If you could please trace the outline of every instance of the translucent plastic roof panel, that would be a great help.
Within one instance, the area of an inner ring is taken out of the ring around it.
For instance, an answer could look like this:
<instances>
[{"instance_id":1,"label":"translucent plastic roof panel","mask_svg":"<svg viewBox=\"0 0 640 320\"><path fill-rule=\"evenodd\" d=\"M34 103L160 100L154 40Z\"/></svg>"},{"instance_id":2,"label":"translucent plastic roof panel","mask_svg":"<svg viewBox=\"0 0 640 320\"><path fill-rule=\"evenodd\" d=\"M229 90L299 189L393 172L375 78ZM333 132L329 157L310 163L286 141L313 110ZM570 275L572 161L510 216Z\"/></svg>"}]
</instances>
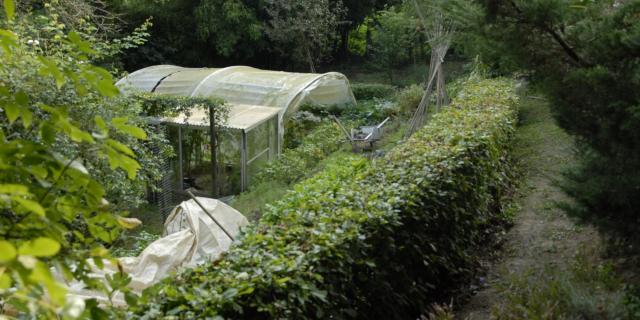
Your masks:
<instances>
[{"instance_id":1,"label":"translucent plastic roof panel","mask_svg":"<svg viewBox=\"0 0 640 320\"><path fill-rule=\"evenodd\" d=\"M168 76L160 82L154 92L161 94L167 94L185 96L190 96L194 90L202 80L217 70L218 69L201 68L196 69L183 69Z\"/></svg>"},{"instance_id":2,"label":"translucent plastic roof panel","mask_svg":"<svg viewBox=\"0 0 640 320\"><path fill-rule=\"evenodd\" d=\"M191 97L195 96L223 98L227 103L235 105L253 105L279 108L280 143L284 133L283 119L296 112L303 103L308 102L325 105L344 104L352 104L356 103L347 78L342 74L333 72L324 74L296 73L264 70L243 66L236 66L219 69L197 69L163 65L142 69L131 74L117 83L120 88L131 87L143 91L165 93Z\"/></svg>"},{"instance_id":3,"label":"translucent plastic roof panel","mask_svg":"<svg viewBox=\"0 0 640 320\"><path fill-rule=\"evenodd\" d=\"M159 65L157 66L153 66L138 70L130 74L126 77L118 81L116 84L121 90L128 91L132 89L147 92L152 92L161 80L173 73L184 69L185 68L169 65Z\"/></svg>"},{"instance_id":4,"label":"translucent plastic roof panel","mask_svg":"<svg viewBox=\"0 0 640 320\"><path fill-rule=\"evenodd\" d=\"M225 126L230 128L246 130L248 131L270 119L277 115L280 112L278 108L251 105L231 104L229 111L229 115ZM185 126L208 127L209 125L209 118L205 109L195 108L190 110L188 114L182 113L174 117L166 118L163 119L164 122L172 123Z\"/></svg>"},{"instance_id":5,"label":"translucent plastic roof panel","mask_svg":"<svg viewBox=\"0 0 640 320\"><path fill-rule=\"evenodd\" d=\"M163 65L146 68L135 72L116 83L120 87L130 86L142 91L163 93L187 96L217 97L233 104L257 105L280 108L280 117L294 113L302 103L307 101L320 104L355 104L355 100L346 77L339 73L313 74L263 70L244 66L236 66L219 69L189 68Z\"/></svg>"}]
</instances>

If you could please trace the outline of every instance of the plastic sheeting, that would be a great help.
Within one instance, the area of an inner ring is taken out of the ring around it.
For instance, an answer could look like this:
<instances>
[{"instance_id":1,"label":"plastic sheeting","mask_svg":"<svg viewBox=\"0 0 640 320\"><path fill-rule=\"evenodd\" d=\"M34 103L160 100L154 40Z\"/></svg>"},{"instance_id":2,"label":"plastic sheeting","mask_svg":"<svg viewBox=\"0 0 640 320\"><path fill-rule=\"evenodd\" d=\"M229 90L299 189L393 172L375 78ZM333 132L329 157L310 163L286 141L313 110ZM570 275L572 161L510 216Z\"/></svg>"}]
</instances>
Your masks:
<instances>
[{"instance_id":1,"label":"plastic sheeting","mask_svg":"<svg viewBox=\"0 0 640 320\"><path fill-rule=\"evenodd\" d=\"M124 91L135 90L193 97L197 96L222 98L231 105L232 112L235 105L249 105L279 108L280 146L284 132L283 119L296 112L301 105L305 103L328 105L355 104L356 101L350 87L348 79L342 73L332 72L323 74L297 73L264 70L243 66L234 66L220 69L210 68L184 68L168 65L158 65L135 71L115 84ZM152 85L154 78L156 83Z\"/></svg>"},{"instance_id":2,"label":"plastic sheeting","mask_svg":"<svg viewBox=\"0 0 640 320\"><path fill-rule=\"evenodd\" d=\"M332 72L323 74L303 73L296 73L264 70L243 66L234 66L220 69L214 68L185 68L168 65L159 65L145 68L137 71L118 81L116 85L125 91L133 89L144 91L193 97L197 96L221 98L231 104L257 105L280 108L282 115L294 113L301 103L308 102L327 105L355 103L355 99L351 90L348 79L342 73Z\"/></svg>"},{"instance_id":3,"label":"plastic sheeting","mask_svg":"<svg viewBox=\"0 0 640 320\"><path fill-rule=\"evenodd\" d=\"M143 290L182 268L195 266L204 262L217 259L221 254L229 249L232 241L225 233L202 209L193 199L182 203L173 210L165 222L165 236L148 245L138 257L128 257L118 258L119 263L123 270L131 276L132 280L129 286L133 291L139 293ZM198 200L217 221L235 238L240 232L240 228L249 224L247 219L240 212L217 200L199 197ZM84 299L95 298L101 301L107 301L106 297L100 293L84 289L82 283L74 282L69 285L69 295L73 298L80 298ZM118 266L105 261L105 266L102 270L94 266L94 272L91 276L102 280L106 275L118 272ZM113 300L115 304L122 305L126 304L120 293Z\"/></svg>"}]
</instances>

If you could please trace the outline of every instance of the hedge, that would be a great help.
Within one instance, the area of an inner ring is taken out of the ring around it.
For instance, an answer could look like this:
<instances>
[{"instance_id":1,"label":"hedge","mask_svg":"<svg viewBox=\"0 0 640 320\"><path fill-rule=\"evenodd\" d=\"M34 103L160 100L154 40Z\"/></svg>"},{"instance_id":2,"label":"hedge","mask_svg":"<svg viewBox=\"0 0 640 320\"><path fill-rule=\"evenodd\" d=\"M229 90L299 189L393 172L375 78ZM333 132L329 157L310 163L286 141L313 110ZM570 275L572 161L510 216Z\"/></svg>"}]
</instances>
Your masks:
<instances>
[{"instance_id":1,"label":"hedge","mask_svg":"<svg viewBox=\"0 0 640 320\"><path fill-rule=\"evenodd\" d=\"M350 86L354 95L357 100L370 100L376 98L388 98L392 96L396 93L396 88L395 86L377 83L355 83Z\"/></svg>"},{"instance_id":2,"label":"hedge","mask_svg":"<svg viewBox=\"0 0 640 320\"><path fill-rule=\"evenodd\" d=\"M147 290L128 316L148 319L174 315L183 318L356 318L415 318L431 302L443 299L473 274L478 262L477 254L495 225L503 221L502 202L510 187L508 151L516 121L515 98L512 81L501 79L470 80L450 107L433 117L430 123L384 157L371 163L361 159L330 167L316 176L299 184L280 201L221 259L186 271Z\"/></svg>"}]
</instances>

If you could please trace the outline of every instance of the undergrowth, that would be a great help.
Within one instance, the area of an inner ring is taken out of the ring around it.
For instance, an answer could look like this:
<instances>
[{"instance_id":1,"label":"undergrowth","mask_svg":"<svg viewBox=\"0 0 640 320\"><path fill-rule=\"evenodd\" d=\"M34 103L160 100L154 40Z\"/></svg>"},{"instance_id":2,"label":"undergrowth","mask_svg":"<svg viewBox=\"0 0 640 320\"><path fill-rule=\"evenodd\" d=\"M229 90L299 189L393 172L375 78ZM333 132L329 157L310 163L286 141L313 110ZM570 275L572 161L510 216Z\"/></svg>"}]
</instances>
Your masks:
<instances>
[{"instance_id":1,"label":"undergrowth","mask_svg":"<svg viewBox=\"0 0 640 320\"><path fill-rule=\"evenodd\" d=\"M612 262L599 262L583 250L576 255L566 268L561 264L548 266L544 269L540 270L531 269L524 273L510 278L499 288L504 298L504 302L494 307L492 314L494 318L499 320L516 319L635 319L638 315L638 298L630 292L625 293L624 282L615 274Z\"/></svg>"}]
</instances>

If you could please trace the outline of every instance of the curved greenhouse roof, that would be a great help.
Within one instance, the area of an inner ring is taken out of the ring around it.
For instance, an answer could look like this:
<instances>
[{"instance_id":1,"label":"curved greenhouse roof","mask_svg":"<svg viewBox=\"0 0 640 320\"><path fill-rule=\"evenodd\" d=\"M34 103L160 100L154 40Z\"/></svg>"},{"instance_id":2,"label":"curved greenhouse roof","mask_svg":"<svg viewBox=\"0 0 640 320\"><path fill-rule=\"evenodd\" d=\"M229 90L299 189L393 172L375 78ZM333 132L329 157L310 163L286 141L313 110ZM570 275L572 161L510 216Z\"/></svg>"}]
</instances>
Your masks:
<instances>
[{"instance_id":1,"label":"curved greenhouse roof","mask_svg":"<svg viewBox=\"0 0 640 320\"><path fill-rule=\"evenodd\" d=\"M134 72L115 83L122 91L135 90L193 97L197 96L222 98L231 105L248 105L280 108L279 115L281 124L283 118L294 113L302 103L310 103L328 105L355 103L355 99L349 85L348 79L341 73L332 72L323 74L297 73L264 70L243 66L235 66L224 68L186 68L170 65L159 65L145 68Z\"/></svg>"}]
</instances>

